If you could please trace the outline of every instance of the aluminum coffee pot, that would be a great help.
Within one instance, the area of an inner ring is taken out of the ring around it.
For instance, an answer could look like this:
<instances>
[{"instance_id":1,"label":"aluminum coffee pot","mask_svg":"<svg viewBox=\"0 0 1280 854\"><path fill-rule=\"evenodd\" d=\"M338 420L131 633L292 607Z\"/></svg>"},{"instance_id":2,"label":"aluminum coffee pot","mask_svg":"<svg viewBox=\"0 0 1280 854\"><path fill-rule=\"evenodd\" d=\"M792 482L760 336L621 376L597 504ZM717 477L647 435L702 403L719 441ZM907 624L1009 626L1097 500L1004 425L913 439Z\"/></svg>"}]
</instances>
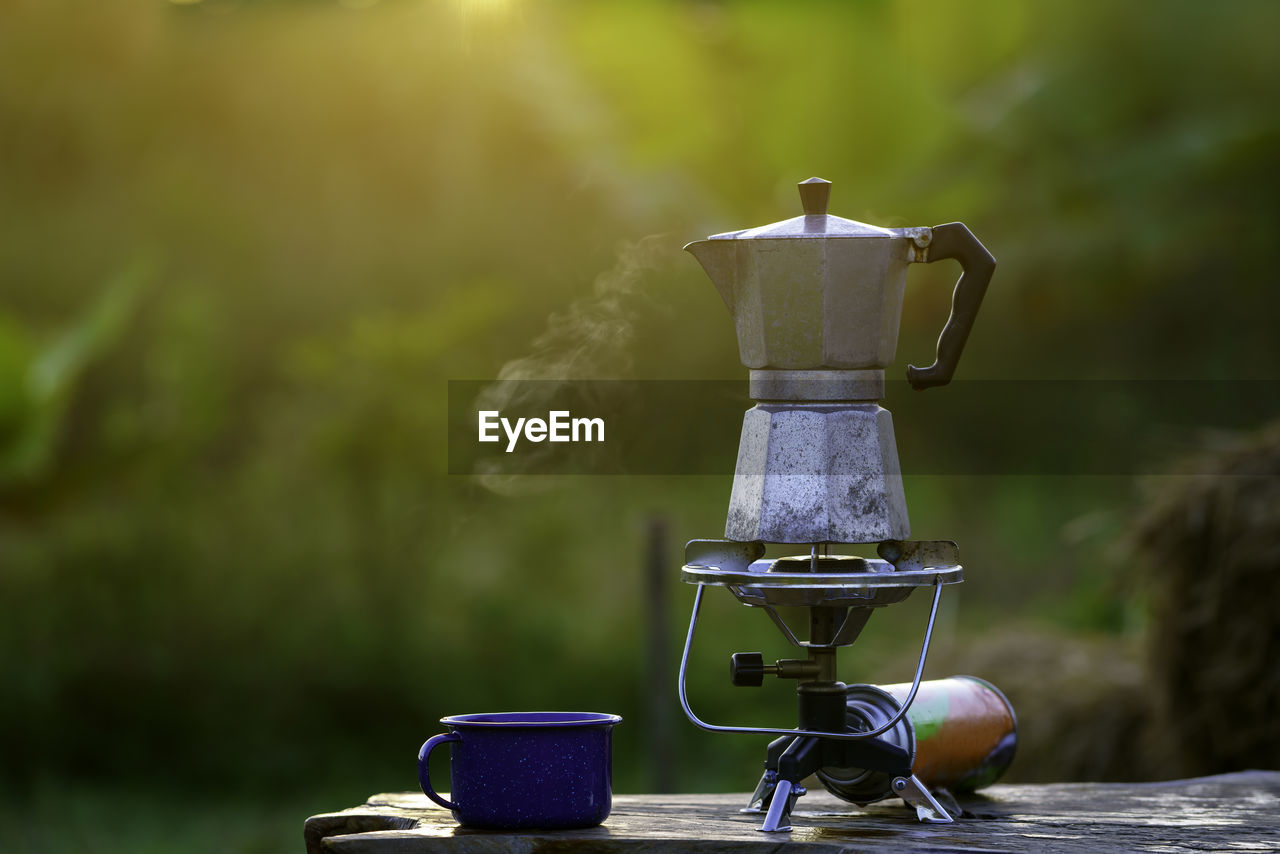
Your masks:
<instances>
[{"instance_id":1,"label":"aluminum coffee pot","mask_svg":"<svg viewBox=\"0 0 1280 854\"><path fill-rule=\"evenodd\" d=\"M804 215L763 227L715 235L685 246L704 267L734 317L742 362L750 369L750 395L758 404L745 413L725 534L728 541L788 543L868 543L908 539L910 529L891 415L877 403L884 397L884 369L894 361L908 264L956 258L963 270L954 292L951 313L939 339L934 363L927 368L908 367L908 381L917 389L949 383L995 267L995 260L962 223L926 228L886 229L826 214L830 183L814 177L799 185Z\"/></svg>"},{"instance_id":2,"label":"aluminum coffee pot","mask_svg":"<svg viewBox=\"0 0 1280 854\"><path fill-rule=\"evenodd\" d=\"M941 334L934 363L927 368L908 367L908 381L917 389L947 384L952 377L995 266L995 259L961 222L929 228L883 228L827 214L831 183L816 177L798 184L805 215L756 228L723 233L685 245L707 272L734 318L742 363L753 370L806 371L882 371L894 361L908 264L956 258L964 270L954 290L951 314Z\"/></svg>"}]
</instances>

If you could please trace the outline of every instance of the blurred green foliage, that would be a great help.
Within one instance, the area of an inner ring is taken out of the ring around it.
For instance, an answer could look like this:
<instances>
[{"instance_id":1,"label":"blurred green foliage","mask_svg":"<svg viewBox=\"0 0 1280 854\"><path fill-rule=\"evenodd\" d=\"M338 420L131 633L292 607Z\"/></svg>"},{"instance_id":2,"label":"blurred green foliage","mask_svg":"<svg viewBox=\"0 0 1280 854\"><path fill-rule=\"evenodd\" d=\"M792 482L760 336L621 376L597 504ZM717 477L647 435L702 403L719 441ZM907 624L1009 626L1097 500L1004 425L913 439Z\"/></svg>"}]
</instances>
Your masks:
<instances>
[{"instance_id":1,"label":"blurred green foliage","mask_svg":"<svg viewBox=\"0 0 1280 854\"><path fill-rule=\"evenodd\" d=\"M600 375L691 379L741 376L730 320L697 265L677 252L687 239L791 216L795 182L815 173L834 181L833 212L890 226L965 220L1001 261L962 368L963 377L1272 378L1280 357L1271 239L1278 222L1275 3L535 3L512 0L251 3L16 0L0 28L0 483L0 782L17 791L74 778L258 795L291 787L324 793L313 811L337 808L372 791L412 788L411 754L441 714L501 708L588 707L620 712L617 788L645 789L644 528L654 515L669 520L672 632L678 633L691 592L674 583L682 541L721 530L728 478L574 478L536 483L532 495L501 496L444 473L445 381L495 376L538 338L646 235L658 249L616 311L628 335L591 344ZM1012 613L1079 631L1137 631L1142 610L1109 543L1124 525L1133 490L1127 479L919 477L907 480L916 535L957 538L972 568L959 605L948 605L943 638L973 637ZM708 718L791 719L786 691L744 699L721 682L721 652L779 643L768 625L722 603L710 608L698 698ZM680 789L747 788L760 758L758 743L701 735L678 721ZM902 363L932 351L954 270L913 270L900 350ZM924 618L922 602L879 617L848 665L880 679Z\"/></svg>"}]
</instances>

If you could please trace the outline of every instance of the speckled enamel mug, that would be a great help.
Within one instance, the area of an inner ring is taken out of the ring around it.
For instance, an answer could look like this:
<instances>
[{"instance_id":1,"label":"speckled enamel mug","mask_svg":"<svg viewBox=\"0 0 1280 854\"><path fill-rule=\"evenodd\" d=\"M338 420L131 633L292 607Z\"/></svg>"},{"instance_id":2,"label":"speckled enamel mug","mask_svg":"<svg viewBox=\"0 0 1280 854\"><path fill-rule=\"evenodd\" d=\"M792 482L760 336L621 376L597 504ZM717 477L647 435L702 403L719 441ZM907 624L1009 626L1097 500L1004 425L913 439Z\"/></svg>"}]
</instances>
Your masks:
<instances>
[{"instance_id":1,"label":"speckled enamel mug","mask_svg":"<svg viewBox=\"0 0 1280 854\"><path fill-rule=\"evenodd\" d=\"M450 716L440 719L450 732L433 736L422 745L418 758L419 779L423 792L434 802L452 811L455 820L467 827L493 829L561 829L597 826L609 815L611 807L611 733L622 717L610 714L578 712L507 712ZM450 775L451 783L450 800L439 795L431 785L428 763L433 748L448 743L451 747Z\"/></svg>"}]
</instances>

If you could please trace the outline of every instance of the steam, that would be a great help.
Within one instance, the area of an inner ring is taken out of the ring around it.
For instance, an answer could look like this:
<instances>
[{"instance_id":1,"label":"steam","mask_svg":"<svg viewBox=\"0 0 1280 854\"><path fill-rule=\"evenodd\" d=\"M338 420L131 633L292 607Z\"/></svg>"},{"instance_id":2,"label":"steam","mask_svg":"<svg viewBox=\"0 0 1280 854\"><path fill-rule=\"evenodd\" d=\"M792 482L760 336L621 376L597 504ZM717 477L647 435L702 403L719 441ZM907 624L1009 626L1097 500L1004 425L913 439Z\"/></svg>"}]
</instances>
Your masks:
<instances>
[{"instance_id":1,"label":"steam","mask_svg":"<svg viewBox=\"0 0 1280 854\"><path fill-rule=\"evenodd\" d=\"M577 380L619 379L627 375L634 363L632 348L637 310L646 298L641 288L647 274L669 258L672 251L664 235L655 234L621 245L615 265L595 278L591 294L574 301L565 311L551 314L545 331L533 341L532 353L504 364L498 374L498 381L482 390L477 399L478 410L542 409L566 383ZM520 472L512 469L514 463L490 461L478 472L481 485L504 496L531 491L537 487L528 479L516 480Z\"/></svg>"}]
</instances>

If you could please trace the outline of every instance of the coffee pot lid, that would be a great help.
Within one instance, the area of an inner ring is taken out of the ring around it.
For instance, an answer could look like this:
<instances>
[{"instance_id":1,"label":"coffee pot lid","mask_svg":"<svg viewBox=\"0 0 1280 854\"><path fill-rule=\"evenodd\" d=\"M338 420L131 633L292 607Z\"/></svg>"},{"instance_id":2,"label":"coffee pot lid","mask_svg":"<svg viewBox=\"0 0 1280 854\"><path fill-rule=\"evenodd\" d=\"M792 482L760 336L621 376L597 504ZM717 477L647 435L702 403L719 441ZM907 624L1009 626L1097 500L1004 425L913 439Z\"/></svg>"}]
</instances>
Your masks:
<instances>
[{"instance_id":1,"label":"coffee pot lid","mask_svg":"<svg viewBox=\"0 0 1280 854\"><path fill-rule=\"evenodd\" d=\"M815 176L798 184L799 191L804 211L803 215L759 227L711 235L710 239L766 239L870 237L894 238L900 235L891 230L828 214L827 209L832 183Z\"/></svg>"}]
</instances>

